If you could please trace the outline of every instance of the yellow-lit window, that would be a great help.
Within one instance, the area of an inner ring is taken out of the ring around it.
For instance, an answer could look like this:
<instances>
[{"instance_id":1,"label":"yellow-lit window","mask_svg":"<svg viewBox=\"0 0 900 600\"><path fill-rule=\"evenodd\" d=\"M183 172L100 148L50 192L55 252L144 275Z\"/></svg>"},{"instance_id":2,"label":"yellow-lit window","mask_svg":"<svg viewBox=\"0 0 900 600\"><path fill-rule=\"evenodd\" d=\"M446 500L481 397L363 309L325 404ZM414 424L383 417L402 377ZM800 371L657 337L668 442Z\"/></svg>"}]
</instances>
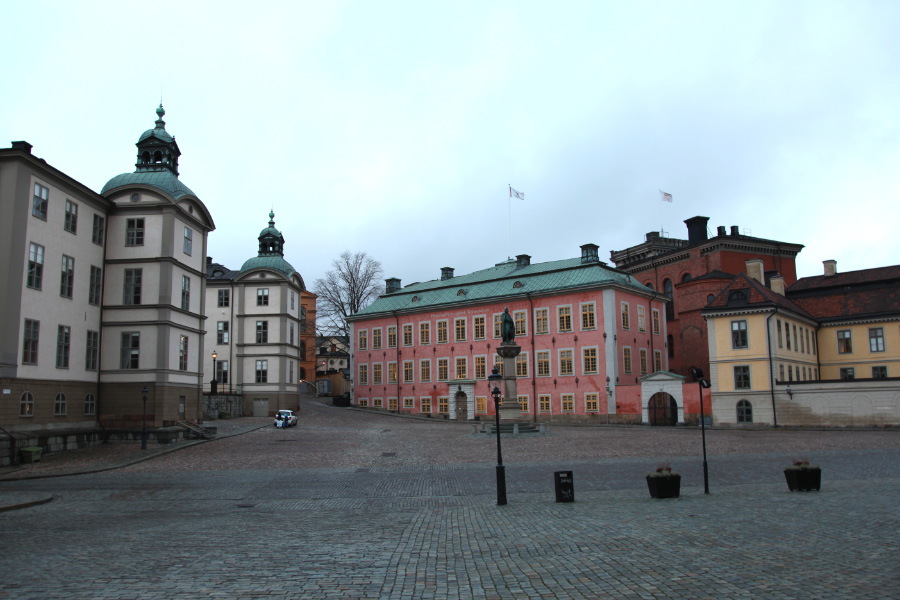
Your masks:
<instances>
[{"instance_id":1,"label":"yellow-lit window","mask_svg":"<svg viewBox=\"0 0 900 600\"><path fill-rule=\"evenodd\" d=\"M448 321L437 321L437 343L448 343Z\"/></svg>"},{"instance_id":2,"label":"yellow-lit window","mask_svg":"<svg viewBox=\"0 0 900 600\"><path fill-rule=\"evenodd\" d=\"M527 334L526 311L515 311L513 314L515 329L515 336L526 336Z\"/></svg>"},{"instance_id":3,"label":"yellow-lit window","mask_svg":"<svg viewBox=\"0 0 900 600\"><path fill-rule=\"evenodd\" d=\"M487 377L486 370L486 356L477 356L474 358L475 362L475 379L483 379Z\"/></svg>"},{"instance_id":4,"label":"yellow-lit window","mask_svg":"<svg viewBox=\"0 0 900 600\"><path fill-rule=\"evenodd\" d=\"M561 408L562 412L574 412L574 394L561 394Z\"/></svg>"},{"instance_id":5,"label":"yellow-lit window","mask_svg":"<svg viewBox=\"0 0 900 600\"><path fill-rule=\"evenodd\" d=\"M438 397L438 408L440 414L448 414L449 410L449 401L448 397Z\"/></svg>"},{"instance_id":6,"label":"yellow-lit window","mask_svg":"<svg viewBox=\"0 0 900 600\"><path fill-rule=\"evenodd\" d=\"M638 329L641 333L646 331L646 326L645 319L646 321L645 312L645 308L639 305L637 308L638 324Z\"/></svg>"},{"instance_id":7,"label":"yellow-lit window","mask_svg":"<svg viewBox=\"0 0 900 600\"><path fill-rule=\"evenodd\" d=\"M598 369L597 356L597 348L583 348L583 366L585 374L596 374Z\"/></svg>"},{"instance_id":8,"label":"yellow-lit window","mask_svg":"<svg viewBox=\"0 0 900 600\"><path fill-rule=\"evenodd\" d=\"M536 334L545 334L549 333L549 309L544 308L535 310L535 326Z\"/></svg>"},{"instance_id":9,"label":"yellow-lit window","mask_svg":"<svg viewBox=\"0 0 900 600\"><path fill-rule=\"evenodd\" d=\"M373 401L373 407L376 408L382 408L383 406L383 399L381 398L374 398Z\"/></svg>"},{"instance_id":10,"label":"yellow-lit window","mask_svg":"<svg viewBox=\"0 0 900 600\"><path fill-rule=\"evenodd\" d=\"M494 327L494 331L493 336L495 339L501 337L502 314L495 314L493 319Z\"/></svg>"},{"instance_id":11,"label":"yellow-lit window","mask_svg":"<svg viewBox=\"0 0 900 600\"><path fill-rule=\"evenodd\" d=\"M461 342L466 340L466 322L465 318L455 319L455 342Z\"/></svg>"},{"instance_id":12,"label":"yellow-lit window","mask_svg":"<svg viewBox=\"0 0 900 600\"><path fill-rule=\"evenodd\" d=\"M398 372L397 371L397 365L394 361L388 364L388 383L397 383Z\"/></svg>"},{"instance_id":13,"label":"yellow-lit window","mask_svg":"<svg viewBox=\"0 0 900 600\"><path fill-rule=\"evenodd\" d=\"M455 361L455 365L456 379L467 379L467 357L457 357Z\"/></svg>"},{"instance_id":14,"label":"yellow-lit window","mask_svg":"<svg viewBox=\"0 0 900 600\"><path fill-rule=\"evenodd\" d=\"M404 383L412 383L414 380L414 364L412 360L408 361L404 361L403 365L404 373Z\"/></svg>"},{"instance_id":15,"label":"yellow-lit window","mask_svg":"<svg viewBox=\"0 0 900 600\"><path fill-rule=\"evenodd\" d=\"M539 395L539 411L542 413L547 413L551 412L551 395Z\"/></svg>"},{"instance_id":16,"label":"yellow-lit window","mask_svg":"<svg viewBox=\"0 0 900 600\"><path fill-rule=\"evenodd\" d=\"M377 363L372 365L372 373L373 385L378 385L382 384L382 363Z\"/></svg>"},{"instance_id":17,"label":"yellow-lit window","mask_svg":"<svg viewBox=\"0 0 900 600\"><path fill-rule=\"evenodd\" d=\"M487 412L486 405L486 397L476 397L476 413L484 414Z\"/></svg>"},{"instance_id":18,"label":"yellow-lit window","mask_svg":"<svg viewBox=\"0 0 900 600\"><path fill-rule=\"evenodd\" d=\"M486 332L485 329L485 316L477 316L473 318L474 328L474 340L484 340Z\"/></svg>"},{"instance_id":19,"label":"yellow-lit window","mask_svg":"<svg viewBox=\"0 0 900 600\"><path fill-rule=\"evenodd\" d=\"M572 331L572 325L571 306L563 306L558 308L558 326L559 332L568 332Z\"/></svg>"},{"instance_id":20,"label":"yellow-lit window","mask_svg":"<svg viewBox=\"0 0 900 600\"><path fill-rule=\"evenodd\" d=\"M430 322L420 323L420 345L426 345L430 344Z\"/></svg>"},{"instance_id":21,"label":"yellow-lit window","mask_svg":"<svg viewBox=\"0 0 900 600\"><path fill-rule=\"evenodd\" d=\"M520 353L516 358L516 375L523 378L528 377L528 357L527 353Z\"/></svg>"},{"instance_id":22,"label":"yellow-lit window","mask_svg":"<svg viewBox=\"0 0 900 600\"><path fill-rule=\"evenodd\" d=\"M559 373L561 375L570 375L574 373L573 362L573 350L561 350L559 353L559 362L560 366Z\"/></svg>"},{"instance_id":23,"label":"yellow-lit window","mask_svg":"<svg viewBox=\"0 0 900 600\"><path fill-rule=\"evenodd\" d=\"M594 329L596 328L595 308L595 303L588 303L581 306L581 316L582 324L581 326L583 330Z\"/></svg>"},{"instance_id":24,"label":"yellow-lit window","mask_svg":"<svg viewBox=\"0 0 900 600\"><path fill-rule=\"evenodd\" d=\"M585 395L585 412L598 412L599 408L599 398L598 394L594 393L589 393Z\"/></svg>"},{"instance_id":25,"label":"yellow-lit window","mask_svg":"<svg viewBox=\"0 0 900 600\"><path fill-rule=\"evenodd\" d=\"M438 381L447 381L449 377L449 359L443 358L445 359L438 359Z\"/></svg>"}]
</instances>

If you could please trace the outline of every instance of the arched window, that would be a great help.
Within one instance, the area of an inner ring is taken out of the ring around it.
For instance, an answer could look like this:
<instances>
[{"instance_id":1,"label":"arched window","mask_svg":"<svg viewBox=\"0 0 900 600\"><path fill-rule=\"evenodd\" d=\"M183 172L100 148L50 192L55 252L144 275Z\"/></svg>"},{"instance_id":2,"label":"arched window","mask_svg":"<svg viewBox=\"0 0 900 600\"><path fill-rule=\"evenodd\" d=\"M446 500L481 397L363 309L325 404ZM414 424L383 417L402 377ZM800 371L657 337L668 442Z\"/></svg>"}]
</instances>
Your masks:
<instances>
[{"instance_id":1,"label":"arched window","mask_svg":"<svg viewBox=\"0 0 900 600\"><path fill-rule=\"evenodd\" d=\"M668 357L670 358L674 358L674 340L673 335L669 334L667 337L667 341Z\"/></svg>"},{"instance_id":2,"label":"arched window","mask_svg":"<svg viewBox=\"0 0 900 600\"><path fill-rule=\"evenodd\" d=\"M156 151L154 154L154 163L161 163L162 161L162 155L160 151Z\"/></svg>"},{"instance_id":3,"label":"arched window","mask_svg":"<svg viewBox=\"0 0 900 600\"><path fill-rule=\"evenodd\" d=\"M85 397L84 402L84 415L94 415L96 410L96 403L95 398L92 393L88 393Z\"/></svg>"},{"instance_id":4,"label":"arched window","mask_svg":"<svg viewBox=\"0 0 900 600\"><path fill-rule=\"evenodd\" d=\"M30 417L34 415L34 398L31 392L26 391L22 395L20 399L20 416L25 416Z\"/></svg>"},{"instance_id":5,"label":"arched window","mask_svg":"<svg viewBox=\"0 0 900 600\"><path fill-rule=\"evenodd\" d=\"M682 282L687 282L691 280L692 278L691 274L689 273L685 273L682 277Z\"/></svg>"},{"instance_id":6,"label":"arched window","mask_svg":"<svg viewBox=\"0 0 900 600\"><path fill-rule=\"evenodd\" d=\"M144 151L141 155L141 162L144 164L149 164L150 162L150 154L148 151Z\"/></svg>"},{"instance_id":7,"label":"arched window","mask_svg":"<svg viewBox=\"0 0 900 600\"><path fill-rule=\"evenodd\" d=\"M666 317L667 321L675 319L674 318L673 285L672 281L669 279L665 279L663 283L663 290L664 294L668 297L668 301L666 305Z\"/></svg>"},{"instance_id":8,"label":"arched window","mask_svg":"<svg viewBox=\"0 0 900 600\"><path fill-rule=\"evenodd\" d=\"M753 423L752 406L750 402L746 400L741 400L736 404L737 418L737 423Z\"/></svg>"},{"instance_id":9,"label":"arched window","mask_svg":"<svg viewBox=\"0 0 900 600\"><path fill-rule=\"evenodd\" d=\"M56 395L54 406L54 415L65 415L67 412L67 404L66 397L64 393L61 392Z\"/></svg>"},{"instance_id":10,"label":"arched window","mask_svg":"<svg viewBox=\"0 0 900 600\"><path fill-rule=\"evenodd\" d=\"M654 289L652 282L649 282L645 283L645 286L652 290Z\"/></svg>"},{"instance_id":11,"label":"arched window","mask_svg":"<svg viewBox=\"0 0 900 600\"><path fill-rule=\"evenodd\" d=\"M715 295L713 294L709 294L707 297L707 304L712 303L715 298Z\"/></svg>"}]
</instances>

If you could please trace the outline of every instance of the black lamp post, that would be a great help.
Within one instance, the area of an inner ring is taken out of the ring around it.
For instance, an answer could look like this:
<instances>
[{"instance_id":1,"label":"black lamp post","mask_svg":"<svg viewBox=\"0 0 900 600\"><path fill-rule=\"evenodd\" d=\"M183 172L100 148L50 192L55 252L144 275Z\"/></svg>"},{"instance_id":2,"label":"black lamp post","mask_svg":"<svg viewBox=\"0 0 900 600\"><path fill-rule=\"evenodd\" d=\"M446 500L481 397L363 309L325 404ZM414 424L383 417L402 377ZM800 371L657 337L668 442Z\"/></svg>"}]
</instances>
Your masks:
<instances>
[{"instance_id":1,"label":"black lamp post","mask_svg":"<svg viewBox=\"0 0 900 600\"><path fill-rule=\"evenodd\" d=\"M691 369L692 374L698 383L698 388L700 396L701 420L703 459L704 483L705 494L709 494L708 469L705 434L705 420L703 398L703 388L710 388L710 383L703 378L703 373L702 369L696 368Z\"/></svg>"},{"instance_id":2,"label":"black lamp post","mask_svg":"<svg viewBox=\"0 0 900 600\"><path fill-rule=\"evenodd\" d=\"M492 388L490 392L495 404L495 416L497 443L498 463L496 467L497 493L497 505L507 505L505 470L502 460L500 424L500 406L501 392L497 385L502 379L502 375L500 375L498 370L495 366L488 378L490 387Z\"/></svg>"},{"instance_id":3,"label":"black lamp post","mask_svg":"<svg viewBox=\"0 0 900 600\"><path fill-rule=\"evenodd\" d=\"M210 391L212 395L217 395L217 383L218 385L217 376L217 370L216 372L217 364L217 353L215 350L212 352L213 366L212 372L213 376L211 382L211 387Z\"/></svg>"},{"instance_id":4,"label":"black lamp post","mask_svg":"<svg viewBox=\"0 0 900 600\"><path fill-rule=\"evenodd\" d=\"M148 389L145 385L142 390L142 399L143 405L142 424L141 447L142 451L147 449L147 441L146 418L146 408L148 392Z\"/></svg>"}]
</instances>

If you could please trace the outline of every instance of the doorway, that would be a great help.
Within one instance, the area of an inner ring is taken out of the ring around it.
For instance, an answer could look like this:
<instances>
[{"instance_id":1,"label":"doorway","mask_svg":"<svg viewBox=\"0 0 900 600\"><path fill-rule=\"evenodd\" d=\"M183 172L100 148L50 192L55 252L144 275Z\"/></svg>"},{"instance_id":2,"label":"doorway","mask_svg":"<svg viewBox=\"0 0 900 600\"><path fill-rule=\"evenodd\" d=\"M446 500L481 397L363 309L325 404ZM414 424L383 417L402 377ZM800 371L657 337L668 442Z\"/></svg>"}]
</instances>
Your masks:
<instances>
[{"instance_id":1,"label":"doorway","mask_svg":"<svg viewBox=\"0 0 900 600\"><path fill-rule=\"evenodd\" d=\"M669 394L664 392L658 392L649 398L648 407L648 411L649 421L651 426L673 426L677 425L678 415L678 407L675 398Z\"/></svg>"}]
</instances>

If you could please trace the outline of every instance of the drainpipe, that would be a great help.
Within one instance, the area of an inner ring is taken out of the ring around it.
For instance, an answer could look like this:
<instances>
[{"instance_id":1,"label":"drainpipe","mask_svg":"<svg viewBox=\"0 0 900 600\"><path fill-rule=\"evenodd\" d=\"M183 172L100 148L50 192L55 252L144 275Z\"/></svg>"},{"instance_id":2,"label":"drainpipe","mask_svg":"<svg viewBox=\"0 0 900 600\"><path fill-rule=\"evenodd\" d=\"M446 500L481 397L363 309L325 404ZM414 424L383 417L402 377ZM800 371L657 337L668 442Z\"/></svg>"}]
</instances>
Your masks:
<instances>
[{"instance_id":1,"label":"drainpipe","mask_svg":"<svg viewBox=\"0 0 900 600\"><path fill-rule=\"evenodd\" d=\"M770 323L772 318L779 312L776 306L775 311L766 319L768 357L768 361L770 374L770 390L773 413L773 421L774 427L778 428L777 419L776 406L774 388L774 368L772 354L771 334Z\"/></svg>"},{"instance_id":2,"label":"drainpipe","mask_svg":"<svg viewBox=\"0 0 900 600\"><path fill-rule=\"evenodd\" d=\"M526 293L526 297L528 298L530 306L530 321L531 343L532 348L531 352L532 356L532 374L531 378L532 382L532 396L533 422L537 423L538 399L536 392L536 372L537 368L536 363L536 354L533 308L533 302L530 294Z\"/></svg>"}]
</instances>

